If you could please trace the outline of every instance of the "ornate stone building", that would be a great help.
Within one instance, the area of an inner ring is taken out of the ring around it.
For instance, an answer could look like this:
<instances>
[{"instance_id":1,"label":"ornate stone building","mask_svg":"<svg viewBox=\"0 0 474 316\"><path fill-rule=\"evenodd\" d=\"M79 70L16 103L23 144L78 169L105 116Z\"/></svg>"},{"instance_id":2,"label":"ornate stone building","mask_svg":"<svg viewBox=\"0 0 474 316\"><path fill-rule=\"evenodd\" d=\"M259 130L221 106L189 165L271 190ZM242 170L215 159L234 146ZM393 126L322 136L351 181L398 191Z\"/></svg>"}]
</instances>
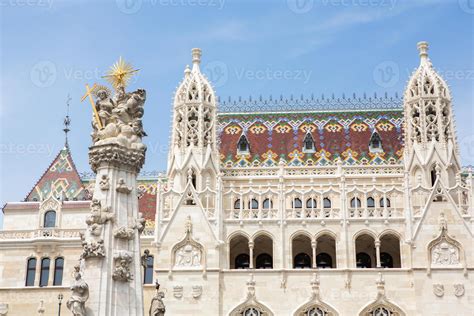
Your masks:
<instances>
[{"instance_id":1,"label":"ornate stone building","mask_svg":"<svg viewBox=\"0 0 474 316\"><path fill-rule=\"evenodd\" d=\"M473 180L471 171L461 167L449 88L428 59L428 44L422 41L419 45L420 64L410 77L403 97L360 97L219 101L211 84L200 71L201 51L195 48L192 53L192 68L186 67L183 80L175 93L171 141L166 175L142 174L138 181L139 209L147 220L141 243L142 251L150 250L143 258L144 308L146 312L154 292L151 280L158 278L164 290L167 315L230 315L255 316L288 315L326 316L345 315L395 316L410 315L472 315L474 296ZM0 234L0 308L0 315L55 314L58 307L57 294L67 293L77 259L82 251L80 233L84 231L95 177L77 173L67 145L58 155L24 201L7 203L4 208L4 229Z\"/></svg>"}]
</instances>

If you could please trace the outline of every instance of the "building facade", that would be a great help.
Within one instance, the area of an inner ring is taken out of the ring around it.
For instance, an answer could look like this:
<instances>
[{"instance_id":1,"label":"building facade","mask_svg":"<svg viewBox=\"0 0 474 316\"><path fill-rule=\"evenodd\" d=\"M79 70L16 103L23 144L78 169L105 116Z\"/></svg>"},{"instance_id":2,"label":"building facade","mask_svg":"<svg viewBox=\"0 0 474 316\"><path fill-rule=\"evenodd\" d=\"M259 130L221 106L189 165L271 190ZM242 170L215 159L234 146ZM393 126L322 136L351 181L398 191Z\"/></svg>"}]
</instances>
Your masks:
<instances>
[{"instance_id":1,"label":"building facade","mask_svg":"<svg viewBox=\"0 0 474 316\"><path fill-rule=\"evenodd\" d=\"M346 97L219 101L209 81L200 71L201 51L195 48L192 53L192 68L186 67L183 80L175 92L171 141L166 175L144 174L139 179L139 207L147 221L141 241L142 251L149 250L143 261L143 280L146 313L154 290L153 279L157 278L164 290L167 315L228 315L259 316L282 315L355 315L388 316L417 315L472 315L474 296L473 180L471 171L461 167L449 87L430 63L427 43L419 42L420 64L410 77L403 97ZM67 145L58 155L23 202L7 203L4 208L4 227L0 238L0 315L57 314L59 293L67 297L72 272L82 250L80 235L84 230L94 183L93 177L78 174Z\"/></svg>"}]
</instances>

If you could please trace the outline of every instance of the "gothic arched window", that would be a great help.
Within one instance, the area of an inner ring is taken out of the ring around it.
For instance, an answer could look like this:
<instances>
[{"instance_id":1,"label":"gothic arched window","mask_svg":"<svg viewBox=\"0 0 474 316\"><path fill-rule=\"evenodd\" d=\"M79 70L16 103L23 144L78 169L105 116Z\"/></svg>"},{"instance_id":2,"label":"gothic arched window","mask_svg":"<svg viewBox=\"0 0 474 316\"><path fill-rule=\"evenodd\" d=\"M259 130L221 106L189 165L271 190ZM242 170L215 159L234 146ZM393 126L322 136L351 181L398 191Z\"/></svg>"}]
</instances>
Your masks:
<instances>
[{"instance_id":1,"label":"gothic arched window","mask_svg":"<svg viewBox=\"0 0 474 316\"><path fill-rule=\"evenodd\" d=\"M369 314L371 316L390 316L394 315L390 310L386 308L381 306L382 307L378 307Z\"/></svg>"},{"instance_id":2,"label":"gothic arched window","mask_svg":"<svg viewBox=\"0 0 474 316\"><path fill-rule=\"evenodd\" d=\"M48 228L54 228L56 224L56 213L54 210L50 210L44 213L44 223L43 227Z\"/></svg>"},{"instance_id":3,"label":"gothic arched window","mask_svg":"<svg viewBox=\"0 0 474 316\"><path fill-rule=\"evenodd\" d=\"M267 200L266 198L263 202L263 209L271 209L272 207L272 202L271 200L267 198Z\"/></svg>"},{"instance_id":4,"label":"gothic arched window","mask_svg":"<svg viewBox=\"0 0 474 316\"><path fill-rule=\"evenodd\" d=\"M25 286L34 286L36 270L36 265L37 261L36 258L29 258L27 262L27 270L26 277Z\"/></svg>"},{"instance_id":5,"label":"gothic arched window","mask_svg":"<svg viewBox=\"0 0 474 316\"><path fill-rule=\"evenodd\" d=\"M64 266L64 258L60 257L59 257L55 259L54 277L53 284L54 285L62 285L63 274Z\"/></svg>"},{"instance_id":6,"label":"gothic arched window","mask_svg":"<svg viewBox=\"0 0 474 316\"><path fill-rule=\"evenodd\" d=\"M302 208L302 202L300 198L295 198L292 203L293 208Z\"/></svg>"},{"instance_id":7,"label":"gothic arched window","mask_svg":"<svg viewBox=\"0 0 474 316\"><path fill-rule=\"evenodd\" d=\"M154 262L154 258L152 255L148 255L146 258L146 260L144 270L144 284L152 284L153 282L153 274Z\"/></svg>"},{"instance_id":8,"label":"gothic arched window","mask_svg":"<svg viewBox=\"0 0 474 316\"><path fill-rule=\"evenodd\" d=\"M328 198L324 198L323 200L323 204L324 208L331 208L331 200Z\"/></svg>"},{"instance_id":9,"label":"gothic arched window","mask_svg":"<svg viewBox=\"0 0 474 316\"><path fill-rule=\"evenodd\" d=\"M294 268L298 269L311 268L311 258L308 254L304 253L298 253L294 258Z\"/></svg>"},{"instance_id":10,"label":"gothic arched window","mask_svg":"<svg viewBox=\"0 0 474 316\"><path fill-rule=\"evenodd\" d=\"M272 269L273 267L273 263L272 256L266 253L261 253L263 254L258 255L256 259L256 269Z\"/></svg>"},{"instance_id":11,"label":"gothic arched window","mask_svg":"<svg viewBox=\"0 0 474 316\"><path fill-rule=\"evenodd\" d=\"M41 261L40 284L39 282L39 286L41 287L49 285L48 284L49 277L50 263L51 260L48 258L43 258Z\"/></svg>"},{"instance_id":12,"label":"gothic arched window","mask_svg":"<svg viewBox=\"0 0 474 316\"><path fill-rule=\"evenodd\" d=\"M356 258L356 264L357 268L371 268L371 259L369 255L365 253L361 252L362 253L357 253Z\"/></svg>"},{"instance_id":13,"label":"gothic arched window","mask_svg":"<svg viewBox=\"0 0 474 316\"><path fill-rule=\"evenodd\" d=\"M318 307L314 307L310 309L305 313L305 316L328 316L329 314L324 310Z\"/></svg>"},{"instance_id":14,"label":"gothic arched window","mask_svg":"<svg viewBox=\"0 0 474 316\"><path fill-rule=\"evenodd\" d=\"M381 207L385 207L385 202L383 202L386 201L386 207L389 207L387 208L391 207L391 204L390 199L386 198L385 199L385 201L383 197L382 199L381 197L380 201L380 205Z\"/></svg>"},{"instance_id":15,"label":"gothic arched window","mask_svg":"<svg viewBox=\"0 0 474 316\"><path fill-rule=\"evenodd\" d=\"M312 136L310 132L307 132L303 141L303 152L307 153L311 153L315 152L315 144Z\"/></svg>"},{"instance_id":16,"label":"gothic arched window","mask_svg":"<svg viewBox=\"0 0 474 316\"><path fill-rule=\"evenodd\" d=\"M235 269L245 269L249 268L250 262L250 258L248 254L239 254L235 259Z\"/></svg>"},{"instance_id":17,"label":"gothic arched window","mask_svg":"<svg viewBox=\"0 0 474 316\"><path fill-rule=\"evenodd\" d=\"M368 198L367 199L367 207L370 208L374 208L375 206L375 202L374 198L370 197Z\"/></svg>"},{"instance_id":18,"label":"gothic arched window","mask_svg":"<svg viewBox=\"0 0 474 316\"><path fill-rule=\"evenodd\" d=\"M241 207L241 201L242 200L239 199L235 200L234 205L234 209L240 209Z\"/></svg>"},{"instance_id":19,"label":"gothic arched window","mask_svg":"<svg viewBox=\"0 0 474 316\"><path fill-rule=\"evenodd\" d=\"M258 205L259 205L258 201L255 199L251 199L253 200L249 201L249 209L258 209Z\"/></svg>"},{"instance_id":20,"label":"gothic arched window","mask_svg":"<svg viewBox=\"0 0 474 316\"><path fill-rule=\"evenodd\" d=\"M316 199L312 198L311 198L306 201L306 207L312 209L317 207L317 203Z\"/></svg>"},{"instance_id":21,"label":"gothic arched window","mask_svg":"<svg viewBox=\"0 0 474 316\"><path fill-rule=\"evenodd\" d=\"M350 202L351 209L352 208L360 208L361 206L361 202L359 198L352 198Z\"/></svg>"},{"instance_id":22,"label":"gothic arched window","mask_svg":"<svg viewBox=\"0 0 474 316\"><path fill-rule=\"evenodd\" d=\"M242 134L238 142L237 147L237 153L240 154L247 154L250 152L249 143L247 137L243 134Z\"/></svg>"},{"instance_id":23,"label":"gothic arched window","mask_svg":"<svg viewBox=\"0 0 474 316\"><path fill-rule=\"evenodd\" d=\"M332 268L332 259L330 255L326 253L321 253L316 256L316 264L318 268Z\"/></svg>"},{"instance_id":24,"label":"gothic arched window","mask_svg":"<svg viewBox=\"0 0 474 316\"><path fill-rule=\"evenodd\" d=\"M379 134L375 131L372 134L372 135L369 142L369 151L372 152L381 152L383 151L381 138Z\"/></svg>"},{"instance_id":25,"label":"gothic arched window","mask_svg":"<svg viewBox=\"0 0 474 316\"><path fill-rule=\"evenodd\" d=\"M241 314L244 316L261 316L262 314L259 309L253 307L249 307Z\"/></svg>"}]
</instances>

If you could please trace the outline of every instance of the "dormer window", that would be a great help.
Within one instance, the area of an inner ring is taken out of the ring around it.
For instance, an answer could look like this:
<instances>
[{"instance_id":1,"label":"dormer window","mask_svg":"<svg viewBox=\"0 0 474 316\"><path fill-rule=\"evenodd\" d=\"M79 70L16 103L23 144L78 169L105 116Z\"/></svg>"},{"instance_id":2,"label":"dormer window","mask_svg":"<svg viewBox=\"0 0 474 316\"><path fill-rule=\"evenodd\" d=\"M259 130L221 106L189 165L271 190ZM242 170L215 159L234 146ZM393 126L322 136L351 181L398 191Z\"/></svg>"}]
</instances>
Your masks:
<instances>
[{"instance_id":1,"label":"dormer window","mask_svg":"<svg viewBox=\"0 0 474 316\"><path fill-rule=\"evenodd\" d=\"M306 153L314 153L315 151L315 146L313 138L310 132L307 132L307 133L303 141L303 152Z\"/></svg>"},{"instance_id":2,"label":"dormer window","mask_svg":"<svg viewBox=\"0 0 474 316\"><path fill-rule=\"evenodd\" d=\"M369 151L372 153L376 153L383 152L382 143L380 135L375 131L374 131L370 139L369 144Z\"/></svg>"},{"instance_id":3,"label":"dormer window","mask_svg":"<svg viewBox=\"0 0 474 316\"><path fill-rule=\"evenodd\" d=\"M237 154L241 154L239 155L245 154L249 154L250 151L249 147L249 143L246 136L243 133L239 140L237 146Z\"/></svg>"}]
</instances>

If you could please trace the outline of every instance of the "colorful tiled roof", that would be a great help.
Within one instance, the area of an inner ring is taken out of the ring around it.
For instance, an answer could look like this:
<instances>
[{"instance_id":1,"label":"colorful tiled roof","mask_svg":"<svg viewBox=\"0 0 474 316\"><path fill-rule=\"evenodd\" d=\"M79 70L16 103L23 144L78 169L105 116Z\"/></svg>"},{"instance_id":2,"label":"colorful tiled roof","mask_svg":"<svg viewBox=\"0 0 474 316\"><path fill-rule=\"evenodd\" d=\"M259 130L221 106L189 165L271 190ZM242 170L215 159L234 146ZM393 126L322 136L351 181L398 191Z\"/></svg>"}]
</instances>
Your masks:
<instances>
[{"instance_id":1,"label":"colorful tiled roof","mask_svg":"<svg viewBox=\"0 0 474 316\"><path fill-rule=\"evenodd\" d=\"M223 167L233 168L242 167L266 167L277 166L280 160L284 160L287 165L292 166L325 165L334 163L339 159L345 164L394 164L399 163L403 153L403 115L400 98L344 99L344 106L332 111L321 109L320 104L339 104L337 100L323 101L319 99L305 100L301 99L293 104L289 100L263 101L247 101L237 104L233 101L234 109L240 110L253 103L262 112L255 112L248 108L245 113L232 112L227 102L225 111L221 111L218 117L218 126L221 160ZM374 131L380 135L383 150L379 152L370 152L369 143ZM315 143L315 152L307 153L303 151L303 140L309 131ZM238 141L243 134L249 142L249 153L239 154L237 150ZM310 105L314 106L312 111Z\"/></svg>"},{"instance_id":2,"label":"colorful tiled roof","mask_svg":"<svg viewBox=\"0 0 474 316\"><path fill-rule=\"evenodd\" d=\"M68 147L64 147L58 154L25 199L25 201L41 201L47 198L52 194L56 197L61 197L68 200L81 200L88 199L88 194L83 185L80 177L77 171L72 158L71 153Z\"/></svg>"}]
</instances>

